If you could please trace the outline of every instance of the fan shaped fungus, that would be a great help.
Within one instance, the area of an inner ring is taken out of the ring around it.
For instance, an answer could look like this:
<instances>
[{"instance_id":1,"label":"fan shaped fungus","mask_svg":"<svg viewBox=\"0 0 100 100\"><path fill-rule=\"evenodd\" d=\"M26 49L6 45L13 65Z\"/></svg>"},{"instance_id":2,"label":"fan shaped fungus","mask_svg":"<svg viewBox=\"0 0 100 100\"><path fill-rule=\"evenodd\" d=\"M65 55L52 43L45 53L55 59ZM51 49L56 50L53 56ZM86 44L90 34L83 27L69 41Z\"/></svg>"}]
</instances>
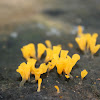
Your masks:
<instances>
[{"instance_id":1,"label":"fan shaped fungus","mask_svg":"<svg viewBox=\"0 0 100 100\"><path fill-rule=\"evenodd\" d=\"M46 49L46 54L47 54L45 58L45 62L44 60L45 63L51 60L52 60L53 56L53 50L49 48Z\"/></svg>"},{"instance_id":2,"label":"fan shaped fungus","mask_svg":"<svg viewBox=\"0 0 100 100\"><path fill-rule=\"evenodd\" d=\"M27 79L28 80L30 77L30 66L27 64L23 62L24 63L19 64L21 65L17 67L19 68L16 70L19 74L20 72L20 74L22 78L22 82L21 80L20 86L23 86Z\"/></svg>"},{"instance_id":3,"label":"fan shaped fungus","mask_svg":"<svg viewBox=\"0 0 100 100\"><path fill-rule=\"evenodd\" d=\"M46 48L44 44L40 43L38 43L37 48L38 48L37 51L38 54L37 57L39 61L41 57L44 52L45 52Z\"/></svg>"},{"instance_id":4,"label":"fan shaped fungus","mask_svg":"<svg viewBox=\"0 0 100 100\"><path fill-rule=\"evenodd\" d=\"M26 60L31 57L36 58L35 45L32 43L29 44L25 46L24 45L22 49L21 47L21 49L23 56Z\"/></svg>"}]
</instances>

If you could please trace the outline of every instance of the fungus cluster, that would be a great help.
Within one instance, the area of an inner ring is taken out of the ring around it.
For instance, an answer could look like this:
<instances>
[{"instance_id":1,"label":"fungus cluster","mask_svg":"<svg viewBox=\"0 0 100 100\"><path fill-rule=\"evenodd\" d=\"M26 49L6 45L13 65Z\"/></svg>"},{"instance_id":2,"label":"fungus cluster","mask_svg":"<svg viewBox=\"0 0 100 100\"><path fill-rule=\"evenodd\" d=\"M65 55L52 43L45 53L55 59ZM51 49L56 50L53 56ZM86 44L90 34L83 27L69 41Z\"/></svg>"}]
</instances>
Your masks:
<instances>
[{"instance_id":1,"label":"fungus cluster","mask_svg":"<svg viewBox=\"0 0 100 100\"><path fill-rule=\"evenodd\" d=\"M82 30L82 27L80 26L78 26L78 37L75 38L75 40L77 43L81 51L82 50L86 55L89 51L90 49L92 59L93 57L93 56L100 48L100 44L96 44L97 39L98 35L97 33L93 33L92 36L90 33L86 33L84 34Z\"/></svg>"},{"instance_id":2,"label":"fungus cluster","mask_svg":"<svg viewBox=\"0 0 100 100\"><path fill-rule=\"evenodd\" d=\"M46 45L46 47L44 44L40 43L38 43L37 48L37 55L36 52L35 45L32 43L29 44L25 46L22 47L24 48L21 48L22 53L24 58L26 59L27 63L24 62L20 64L20 65L16 71L19 73L20 73L21 77L22 77L22 81L20 82L20 86L23 86L24 84L27 80L30 81L30 76L32 73L35 77L35 81L34 79L33 82L38 82L38 87L37 92L41 92L40 91L42 80L41 75L45 73L50 71L51 70L55 67L57 68L57 73L60 75L63 73L61 72L65 73L65 78L70 78L72 77L71 73L72 69L77 62L79 59L80 61L80 55L76 54L74 54L71 58L68 54L69 51L67 50L62 50L61 45L53 46L52 45L50 41L48 40L45 41ZM42 62L38 68L36 68L36 62L41 60L41 56L43 55L46 50L46 56L43 63ZM82 80L86 75L86 73L82 73ZM59 89L56 85L55 88L56 88L58 93L59 93Z\"/></svg>"}]
</instances>

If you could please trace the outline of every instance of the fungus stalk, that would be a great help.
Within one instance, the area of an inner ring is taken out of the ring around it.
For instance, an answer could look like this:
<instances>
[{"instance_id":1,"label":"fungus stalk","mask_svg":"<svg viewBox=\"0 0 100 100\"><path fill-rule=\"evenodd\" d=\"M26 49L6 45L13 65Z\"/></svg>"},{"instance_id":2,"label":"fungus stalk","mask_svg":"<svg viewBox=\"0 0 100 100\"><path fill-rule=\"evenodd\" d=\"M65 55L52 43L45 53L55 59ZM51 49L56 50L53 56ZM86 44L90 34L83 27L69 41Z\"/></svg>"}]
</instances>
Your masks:
<instances>
[{"instance_id":1,"label":"fungus stalk","mask_svg":"<svg viewBox=\"0 0 100 100\"><path fill-rule=\"evenodd\" d=\"M91 53L91 58L94 59L94 55L92 54Z\"/></svg>"},{"instance_id":2,"label":"fungus stalk","mask_svg":"<svg viewBox=\"0 0 100 100\"><path fill-rule=\"evenodd\" d=\"M38 80L38 87L37 92L41 92L40 91L42 80L40 77Z\"/></svg>"},{"instance_id":3,"label":"fungus stalk","mask_svg":"<svg viewBox=\"0 0 100 100\"><path fill-rule=\"evenodd\" d=\"M24 85L26 81L27 80L23 79L22 80L20 83L20 87L24 86Z\"/></svg>"}]
</instances>

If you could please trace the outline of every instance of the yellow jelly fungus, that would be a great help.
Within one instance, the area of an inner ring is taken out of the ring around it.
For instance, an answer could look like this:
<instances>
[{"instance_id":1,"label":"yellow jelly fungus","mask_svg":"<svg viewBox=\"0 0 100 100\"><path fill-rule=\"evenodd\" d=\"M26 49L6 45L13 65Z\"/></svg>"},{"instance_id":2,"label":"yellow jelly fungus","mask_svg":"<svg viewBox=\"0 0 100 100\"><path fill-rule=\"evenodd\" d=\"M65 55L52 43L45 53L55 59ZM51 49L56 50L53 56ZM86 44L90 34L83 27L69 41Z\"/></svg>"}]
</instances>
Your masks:
<instances>
[{"instance_id":1,"label":"yellow jelly fungus","mask_svg":"<svg viewBox=\"0 0 100 100\"><path fill-rule=\"evenodd\" d=\"M72 57L72 58L69 56L67 56L66 65L64 68L64 72L68 75L70 75L70 73L72 69L78 60L80 60L80 56L78 54L74 54Z\"/></svg>"},{"instance_id":2,"label":"yellow jelly fungus","mask_svg":"<svg viewBox=\"0 0 100 100\"><path fill-rule=\"evenodd\" d=\"M61 75L63 71L65 66L66 66L66 59L62 58L59 58L59 59L56 65L57 69L57 73Z\"/></svg>"},{"instance_id":3,"label":"yellow jelly fungus","mask_svg":"<svg viewBox=\"0 0 100 100\"><path fill-rule=\"evenodd\" d=\"M95 32L92 36L90 33L87 33L82 35L86 36L85 37L87 41L87 52L89 50L91 41L93 39L95 39L95 41L98 36L97 32L96 34Z\"/></svg>"},{"instance_id":4,"label":"yellow jelly fungus","mask_svg":"<svg viewBox=\"0 0 100 100\"><path fill-rule=\"evenodd\" d=\"M81 71L81 79L82 79L89 73L85 70Z\"/></svg>"},{"instance_id":5,"label":"yellow jelly fungus","mask_svg":"<svg viewBox=\"0 0 100 100\"><path fill-rule=\"evenodd\" d=\"M92 35L89 33L85 33L87 34L83 34L79 37L76 37L75 40L79 46L79 48L83 51L85 52L83 53L87 53L89 50L90 48L92 58L93 56L100 48L100 44L96 45L96 42L98 35L99 34L95 33Z\"/></svg>"},{"instance_id":6,"label":"yellow jelly fungus","mask_svg":"<svg viewBox=\"0 0 100 100\"><path fill-rule=\"evenodd\" d=\"M53 58L51 61L52 62L49 62L47 66L48 66L48 69L49 71L53 69L56 65L59 59L59 57L56 53L55 55L54 53Z\"/></svg>"},{"instance_id":7,"label":"yellow jelly fungus","mask_svg":"<svg viewBox=\"0 0 100 100\"><path fill-rule=\"evenodd\" d=\"M60 44L56 45L61 48L62 48L62 45Z\"/></svg>"},{"instance_id":8,"label":"yellow jelly fungus","mask_svg":"<svg viewBox=\"0 0 100 100\"><path fill-rule=\"evenodd\" d=\"M60 57L62 58L66 58L67 55L69 51L67 50L61 50Z\"/></svg>"},{"instance_id":9,"label":"yellow jelly fungus","mask_svg":"<svg viewBox=\"0 0 100 100\"><path fill-rule=\"evenodd\" d=\"M98 36L97 32L96 34L95 32L90 39L90 44L89 42L91 54L94 55L100 48L100 44L96 45L96 40Z\"/></svg>"},{"instance_id":10,"label":"yellow jelly fungus","mask_svg":"<svg viewBox=\"0 0 100 100\"><path fill-rule=\"evenodd\" d=\"M49 71L53 69L56 65L58 61L59 57L56 53L55 55L54 53L53 58L51 61L52 62L49 62L47 66L48 66L48 69Z\"/></svg>"},{"instance_id":11,"label":"yellow jelly fungus","mask_svg":"<svg viewBox=\"0 0 100 100\"><path fill-rule=\"evenodd\" d=\"M49 48L46 49L46 55L44 63L45 61L45 63L51 60L52 60L53 56L53 50Z\"/></svg>"},{"instance_id":12,"label":"yellow jelly fungus","mask_svg":"<svg viewBox=\"0 0 100 100\"><path fill-rule=\"evenodd\" d=\"M37 92L41 92L40 91L42 80L40 77L38 80L38 87Z\"/></svg>"},{"instance_id":13,"label":"yellow jelly fungus","mask_svg":"<svg viewBox=\"0 0 100 100\"><path fill-rule=\"evenodd\" d=\"M83 33L83 29L82 26L79 25L78 28L78 34L80 37Z\"/></svg>"},{"instance_id":14,"label":"yellow jelly fungus","mask_svg":"<svg viewBox=\"0 0 100 100\"><path fill-rule=\"evenodd\" d=\"M22 78L22 82L21 80L20 86L23 86L27 79L28 80L30 77L30 66L23 62L24 63L19 64L21 65L17 67L19 68L16 70L19 74L20 72L20 74Z\"/></svg>"},{"instance_id":15,"label":"yellow jelly fungus","mask_svg":"<svg viewBox=\"0 0 100 100\"><path fill-rule=\"evenodd\" d=\"M80 61L80 55L76 54L75 53L72 57L72 59L74 64L74 66L79 59Z\"/></svg>"},{"instance_id":16,"label":"yellow jelly fungus","mask_svg":"<svg viewBox=\"0 0 100 100\"><path fill-rule=\"evenodd\" d=\"M36 58L35 45L32 43L29 44L25 46L24 45L22 49L21 47L21 49L23 56L26 60L31 57Z\"/></svg>"},{"instance_id":17,"label":"yellow jelly fungus","mask_svg":"<svg viewBox=\"0 0 100 100\"><path fill-rule=\"evenodd\" d=\"M61 47L57 46L53 46L52 55L50 55L50 57L51 59L52 57L51 62L48 63L48 69L49 71L54 68L59 58L59 54L61 50Z\"/></svg>"},{"instance_id":18,"label":"yellow jelly fungus","mask_svg":"<svg viewBox=\"0 0 100 100\"><path fill-rule=\"evenodd\" d=\"M86 37L87 44L86 51L87 49L87 53L90 47L90 41L91 35L92 34L88 33L83 35Z\"/></svg>"},{"instance_id":19,"label":"yellow jelly fungus","mask_svg":"<svg viewBox=\"0 0 100 100\"><path fill-rule=\"evenodd\" d=\"M42 63L39 68L35 68L33 71L33 72L35 76L35 80L37 81L40 77L40 75L47 72L48 66L44 63Z\"/></svg>"},{"instance_id":20,"label":"yellow jelly fungus","mask_svg":"<svg viewBox=\"0 0 100 100\"><path fill-rule=\"evenodd\" d=\"M79 76L76 76L77 79Z\"/></svg>"},{"instance_id":21,"label":"yellow jelly fungus","mask_svg":"<svg viewBox=\"0 0 100 100\"><path fill-rule=\"evenodd\" d=\"M32 58L29 58L27 62L27 63L30 67L30 70L31 74L34 74L35 65L37 60Z\"/></svg>"},{"instance_id":22,"label":"yellow jelly fungus","mask_svg":"<svg viewBox=\"0 0 100 100\"><path fill-rule=\"evenodd\" d=\"M79 46L79 48L83 51L85 51L86 47L86 41L87 43L86 38L85 36L80 36L82 37L76 37L75 40Z\"/></svg>"},{"instance_id":23,"label":"yellow jelly fungus","mask_svg":"<svg viewBox=\"0 0 100 100\"><path fill-rule=\"evenodd\" d=\"M53 46L53 54L55 54L59 55L60 51L61 51L61 47L57 46Z\"/></svg>"},{"instance_id":24,"label":"yellow jelly fungus","mask_svg":"<svg viewBox=\"0 0 100 100\"><path fill-rule=\"evenodd\" d=\"M55 60L56 64L59 59L59 55L57 54L53 54L53 59Z\"/></svg>"},{"instance_id":25,"label":"yellow jelly fungus","mask_svg":"<svg viewBox=\"0 0 100 100\"><path fill-rule=\"evenodd\" d=\"M73 48L73 44L72 43L68 43L68 47L71 48Z\"/></svg>"},{"instance_id":26,"label":"yellow jelly fungus","mask_svg":"<svg viewBox=\"0 0 100 100\"><path fill-rule=\"evenodd\" d=\"M45 52L46 48L44 44L40 43L38 43L37 48L37 52L38 54L37 57L39 61L41 57L44 52Z\"/></svg>"},{"instance_id":27,"label":"yellow jelly fungus","mask_svg":"<svg viewBox=\"0 0 100 100\"><path fill-rule=\"evenodd\" d=\"M65 76L67 79L71 77L69 75L65 75Z\"/></svg>"},{"instance_id":28,"label":"yellow jelly fungus","mask_svg":"<svg viewBox=\"0 0 100 100\"><path fill-rule=\"evenodd\" d=\"M91 36L96 39L98 37L98 33L95 33Z\"/></svg>"},{"instance_id":29,"label":"yellow jelly fungus","mask_svg":"<svg viewBox=\"0 0 100 100\"><path fill-rule=\"evenodd\" d=\"M48 48L52 48L52 45L50 40L46 40L45 43L46 44Z\"/></svg>"},{"instance_id":30,"label":"yellow jelly fungus","mask_svg":"<svg viewBox=\"0 0 100 100\"><path fill-rule=\"evenodd\" d=\"M59 58L59 54L61 50L61 47L55 46L53 46L53 55L50 55L54 57L52 58L51 62L49 62L47 66L48 66L48 69L49 71L54 68Z\"/></svg>"},{"instance_id":31,"label":"yellow jelly fungus","mask_svg":"<svg viewBox=\"0 0 100 100\"><path fill-rule=\"evenodd\" d=\"M59 87L57 85L53 86L56 88L58 94L59 93L60 93Z\"/></svg>"},{"instance_id":32,"label":"yellow jelly fungus","mask_svg":"<svg viewBox=\"0 0 100 100\"><path fill-rule=\"evenodd\" d=\"M90 50L92 55L93 55L100 49L100 45L92 46L92 43L90 43Z\"/></svg>"},{"instance_id":33,"label":"yellow jelly fungus","mask_svg":"<svg viewBox=\"0 0 100 100\"><path fill-rule=\"evenodd\" d=\"M49 71L53 69L55 66L56 65L54 60L50 61L52 62L49 62L47 66L48 66L48 69Z\"/></svg>"}]
</instances>

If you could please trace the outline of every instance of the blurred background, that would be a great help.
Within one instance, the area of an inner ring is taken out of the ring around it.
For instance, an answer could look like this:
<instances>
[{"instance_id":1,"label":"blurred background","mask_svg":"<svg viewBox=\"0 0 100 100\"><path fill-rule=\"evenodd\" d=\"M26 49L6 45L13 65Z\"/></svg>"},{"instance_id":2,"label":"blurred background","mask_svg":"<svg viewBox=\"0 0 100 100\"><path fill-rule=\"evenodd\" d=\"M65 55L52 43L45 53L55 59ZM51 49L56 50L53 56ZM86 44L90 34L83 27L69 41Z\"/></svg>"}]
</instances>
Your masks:
<instances>
[{"instance_id":1,"label":"blurred background","mask_svg":"<svg viewBox=\"0 0 100 100\"><path fill-rule=\"evenodd\" d=\"M37 25L37 23L39 28L43 28L44 26L45 25L50 27L54 27L58 29L62 30L67 33L73 33L77 30L75 29L77 25L82 25L82 26L87 28L91 27L92 30L91 31L98 27L100 18L99 19L100 11L100 0L0 0L0 34L10 34L12 31L17 30L18 30L18 26L22 25L23 26L22 24L24 24L24 25L28 23L28 24L32 23L36 25ZM98 31L100 30L96 29Z\"/></svg>"}]
</instances>

